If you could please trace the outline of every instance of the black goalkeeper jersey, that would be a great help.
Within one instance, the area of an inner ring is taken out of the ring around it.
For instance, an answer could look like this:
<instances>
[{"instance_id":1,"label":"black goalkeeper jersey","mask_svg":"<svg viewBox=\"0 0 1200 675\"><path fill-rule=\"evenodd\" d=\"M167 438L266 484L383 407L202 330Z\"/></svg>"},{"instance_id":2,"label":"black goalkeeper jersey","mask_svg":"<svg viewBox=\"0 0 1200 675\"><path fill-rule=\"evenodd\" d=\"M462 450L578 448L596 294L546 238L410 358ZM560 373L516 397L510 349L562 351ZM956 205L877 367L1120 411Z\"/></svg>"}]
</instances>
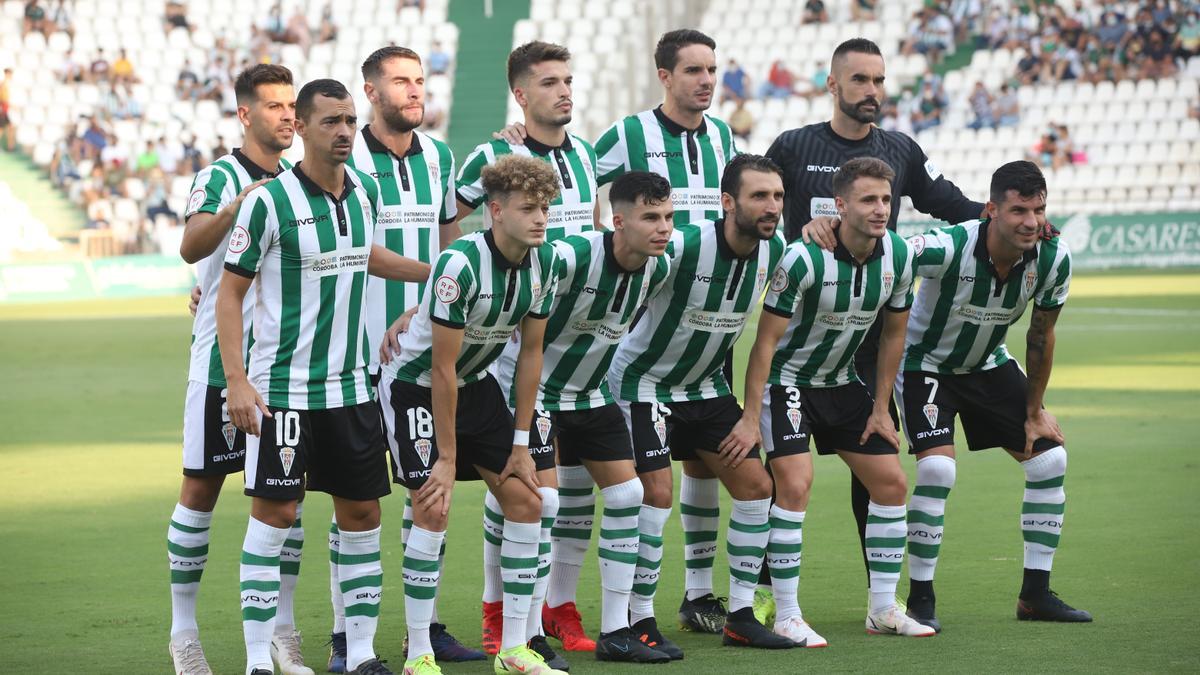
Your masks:
<instances>
[{"instance_id":1,"label":"black goalkeeper jersey","mask_svg":"<svg viewBox=\"0 0 1200 675\"><path fill-rule=\"evenodd\" d=\"M782 168L785 192L784 209L784 234L789 242L800 237L802 227L817 216L837 216L832 187L832 176L842 164L851 159L862 157L873 157L885 161L897 175L893 181L892 210L888 228L895 230L902 196L908 196L919 211L952 224L979 218L985 205L966 198L959 188L945 178L912 138L900 132L885 131L875 127L862 140L850 140L836 135L828 121L786 131L776 138L766 155ZM873 389L875 361L882 322L877 319L856 354L857 369L861 378Z\"/></svg>"}]
</instances>

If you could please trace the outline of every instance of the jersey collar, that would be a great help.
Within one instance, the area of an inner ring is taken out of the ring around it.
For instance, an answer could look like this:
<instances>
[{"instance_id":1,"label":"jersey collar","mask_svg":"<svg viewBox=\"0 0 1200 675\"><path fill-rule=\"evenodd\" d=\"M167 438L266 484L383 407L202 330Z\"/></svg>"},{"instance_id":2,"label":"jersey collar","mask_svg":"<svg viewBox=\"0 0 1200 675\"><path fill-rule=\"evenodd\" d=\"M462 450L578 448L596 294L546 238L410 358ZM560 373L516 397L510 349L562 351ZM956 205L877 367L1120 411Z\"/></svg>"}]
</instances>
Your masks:
<instances>
[{"instance_id":1,"label":"jersey collar","mask_svg":"<svg viewBox=\"0 0 1200 675\"><path fill-rule=\"evenodd\" d=\"M572 151L573 147L569 134L565 134L563 143L557 147L547 145L530 136L525 137L525 146L532 152L538 155L545 156L557 149L564 153Z\"/></svg>"},{"instance_id":2,"label":"jersey collar","mask_svg":"<svg viewBox=\"0 0 1200 675\"><path fill-rule=\"evenodd\" d=\"M359 184L352 179L350 172L343 169L345 173L342 192L340 196L336 196L326 191L315 183L305 174L301 168L301 163L297 163L292 169L297 178L309 194L314 197L321 196L325 196L336 202L344 202Z\"/></svg>"},{"instance_id":3,"label":"jersey collar","mask_svg":"<svg viewBox=\"0 0 1200 675\"><path fill-rule=\"evenodd\" d=\"M498 248L495 243L493 231L489 228L484 233L484 239L491 252L494 265L501 270L516 269L526 269L531 267L531 253L527 252L521 262L514 266L503 254Z\"/></svg>"},{"instance_id":4,"label":"jersey collar","mask_svg":"<svg viewBox=\"0 0 1200 675\"><path fill-rule=\"evenodd\" d=\"M860 266L864 266L883 256L884 248L882 237L877 239L875 246L872 251L861 265L853 255L844 245L841 238L838 234L839 230L834 231L837 243L833 251L833 256L837 260Z\"/></svg>"},{"instance_id":5,"label":"jersey collar","mask_svg":"<svg viewBox=\"0 0 1200 675\"><path fill-rule=\"evenodd\" d=\"M995 278L999 278L987 248L987 233L990 219L981 219L979 225L977 241L973 251L974 258L987 265ZM1008 278L1012 278L1014 274L1031 262L1037 259L1039 246L1035 245L1032 249L1024 252L1020 261L1015 264L1008 274Z\"/></svg>"},{"instance_id":6,"label":"jersey collar","mask_svg":"<svg viewBox=\"0 0 1200 675\"><path fill-rule=\"evenodd\" d=\"M653 109L653 113L659 122L669 133L675 136L680 136L686 133L693 132L699 135L707 135L707 123L703 115L700 125L694 129L688 129L672 120L661 111L662 106L660 105Z\"/></svg>"},{"instance_id":7,"label":"jersey collar","mask_svg":"<svg viewBox=\"0 0 1200 675\"><path fill-rule=\"evenodd\" d=\"M713 221L715 234L719 254L724 258L730 260L748 260L757 256L762 242L756 243L755 247L746 257L739 257L736 253L729 245L725 237L724 230L724 218Z\"/></svg>"},{"instance_id":8,"label":"jersey collar","mask_svg":"<svg viewBox=\"0 0 1200 675\"><path fill-rule=\"evenodd\" d=\"M605 254L605 261L611 271L620 274L636 274L644 271L646 267L646 262L637 268L630 270L624 268L615 257L614 248L614 236L613 231L608 230L603 233L603 243Z\"/></svg>"},{"instance_id":9,"label":"jersey collar","mask_svg":"<svg viewBox=\"0 0 1200 675\"><path fill-rule=\"evenodd\" d=\"M420 143L418 135L414 132L412 134L412 139L409 147L403 156L398 156L393 152L372 133L369 124L363 127L362 134L365 142L369 150L373 153L387 153L399 160L422 153L423 149Z\"/></svg>"},{"instance_id":10,"label":"jersey collar","mask_svg":"<svg viewBox=\"0 0 1200 675\"><path fill-rule=\"evenodd\" d=\"M280 166L273 170L268 170L259 166L251 160L238 148L234 148L231 153L241 166L245 169L251 180L256 182L265 178L270 178L278 175L281 171Z\"/></svg>"}]
</instances>

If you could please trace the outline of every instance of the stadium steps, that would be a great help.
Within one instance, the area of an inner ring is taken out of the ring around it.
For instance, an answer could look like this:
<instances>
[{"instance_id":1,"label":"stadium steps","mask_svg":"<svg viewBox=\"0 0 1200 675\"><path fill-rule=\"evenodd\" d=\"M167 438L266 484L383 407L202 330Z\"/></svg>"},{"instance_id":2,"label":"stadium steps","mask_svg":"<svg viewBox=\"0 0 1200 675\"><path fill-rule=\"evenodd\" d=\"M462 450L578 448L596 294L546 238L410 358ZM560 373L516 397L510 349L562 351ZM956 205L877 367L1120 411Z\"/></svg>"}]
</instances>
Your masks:
<instances>
[{"instance_id":1,"label":"stadium steps","mask_svg":"<svg viewBox=\"0 0 1200 675\"><path fill-rule=\"evenodd\" d=\"M71 202L62 191L53 186L44 170L34 165L30 159L22 154L0 152L0 181L7 182L13 193L27 204L33 216L46 225L50 235L60 239L75 239L86 222L86 214L81 208Z\"/></svg>"}]
</instances>

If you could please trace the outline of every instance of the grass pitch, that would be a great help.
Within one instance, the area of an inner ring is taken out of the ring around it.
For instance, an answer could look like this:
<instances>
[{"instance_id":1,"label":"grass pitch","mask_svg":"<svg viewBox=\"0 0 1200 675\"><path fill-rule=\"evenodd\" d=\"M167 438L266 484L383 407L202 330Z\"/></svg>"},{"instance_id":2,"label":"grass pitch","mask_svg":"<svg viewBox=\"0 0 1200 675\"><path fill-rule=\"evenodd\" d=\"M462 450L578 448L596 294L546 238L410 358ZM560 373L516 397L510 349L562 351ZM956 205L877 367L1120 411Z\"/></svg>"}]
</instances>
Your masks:
<instances>
[{"instance_id":1,"label":"grass pitch","mask_svg":"<svg viewBox=\"0 0 1200 675\"><path fill-rule=\"evenodd\" d=\"M1097 621L1089 625L1028 624L1013 618L1022 558L1018 521L1023 476L1014 462L998 450L960 455L958 481L950 499L937 586L944 634L924 641L864 635L865 580L847 500L847 471L835 457L820 457L806 525L801 597L806 618L832 643L828 649L769 653L722 649L718 637L676 632L673 619L682 591L681 539L676 515L669 524L658 606L662 627L688 651L685 661L644 669L656 672L745 673L816 671L1196 671L1200 666L1199 528L1200 274L1079 277L1059 324L1056 362L1046 405L1061 419L1070 453L1067 518L1052 585L1068 602L1092 611ZM0 306L0 577L0 670L8 672L167 673L171 667L166 648L170 616L164 533L178 490L180 432L190 324L182 297L139 301ZM243 666L236 563L249 508L234 476L217 508L198 616L209 661L218 673L240 673ZM440 606L441 619L468 644L479 640L480 483L457 487ZM321 673L327 655L322 644L330 627L325 533L330 500L314 493L304 511L307 536L296 610L307 662ZM399 537L401 498L397 493L384 501L385 598L376 649L399 671L404 626ZM599 629L598 571L589 559L580 584L580 606L591 634ZM616 672L585 654L569 655L574 673ZM447 673L490 673L490 664L446 665ZM1022 353L1024 325L1011 331L1010 347ZM724 555L717 555L717 589L725 587ZM740 342L740 364L753 341L748 334Z\"/></svg>"}]
</instances>

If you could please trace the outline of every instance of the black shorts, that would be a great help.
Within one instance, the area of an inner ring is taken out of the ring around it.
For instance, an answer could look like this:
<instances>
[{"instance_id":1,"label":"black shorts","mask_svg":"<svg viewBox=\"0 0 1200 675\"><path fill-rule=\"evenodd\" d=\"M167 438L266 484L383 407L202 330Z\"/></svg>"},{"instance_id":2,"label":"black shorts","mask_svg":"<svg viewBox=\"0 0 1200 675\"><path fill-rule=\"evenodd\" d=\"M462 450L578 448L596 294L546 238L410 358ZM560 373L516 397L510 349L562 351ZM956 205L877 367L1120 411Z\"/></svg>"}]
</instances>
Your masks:
<instances>
[{"instance_id":1,"label":"black shorts","mask_svg":"<svg viewBox=\"0 0 1200 675\"><path fill-rule=\"evenodd\" d=\"M570 411L557 411L552 413L557 434L559 453L559 464L565 466L579 466L583 460L596 461L634 460L634 455L626 422L619 406L614 403L593 409Z\"/></svg>"},{"instance_id":2,"label":"black shorts","mask_svg":"<svg viewBox=\"0 0 1200 675\"><path fill-rule=\"evenodd\" d=\"M842 451L873 455L898 454L898 450L877 434L872 434L865 444L858 443L873 409L874 400L863 383L855 382L845 385L827 388L809 388L794 386L769 385L764 393L760 431L764 448L768 459L809 452L809 437L815 438L818 453L824 455Z\"/></svg>"},{"instance_id":3,"label":"black shorts","mask_svg":"<svg viewBox=\"0 0 1200 675\"><path fill-rule=\"evenodd\" d=\"M230 420L226 406L226 389L209 385L203 382L189 381L184 410L183 435L183 475L188 476L220 476L243 471L246 449L246 436Z\"/></svg>"},{"instance_id":4,"label":"black shorts","mask_svg":"<svg viewBox=\"0 0 1200 675\"><path fill-rule=\"evenodd\" d=\"M954 444L955 417L960 415L969 450L975 451L998 447L1016 450L1024 450L1027 391L1027 378L1014 359L992 370L958 375L939 374L917 371L903 371L897 379L896 385L902 405L905 434L913 454L936 447ZM1057 446L1057 441L1043 438L1035 441L1034 452L1041 452Z\"/></svg>"},{"instance_id":5,"label":"black shorts","mask_svg":"<svg viewBox=\"0 0 1200 675\"><path fill-rule=\"evenodd\" d=\"M476 465L496 473L502 472L512 451L514 421L503 394L495 379L490 374L480 380L458 388L455 437L457 446L456 480L482 480ZM386 424L386 435L391 452L393 481L415 491L424 484L438 455L432 415L432 389L386 376L381 381L380 399Z\"/></svg>"},{"instance_id":6,"label":"black shorts","mask_svg":"<svg viewBox=\"0 0 1200 675\"><path fill-rule=\"evenodd\" d=\"M300 499L306 490L324 492L343 499L366 501L383 497L391 492L387 475L386 448L375 403L367 402L345 407L323 410L292 410L270 407L271 415L260 419L260 437L248 436L245 481L247 495L282 500Z\"/></svg>"},{"instance_id":7,"label":"black shorts","mask_svg":"<svg viewBox=\"0 0 1200 675\"><path fill-rule=\"evenodd\" d=\"M529 449L535 463L536 470L541 471L555 468L555 441L559 435L559 429L554 420L554 414L541 409L535 409L529 428ZM509 451L511 452L511 438Z\"/></svg>"},{"instance_id":8,"label":"black shorts","mask_svg":"<svg viewBox=\"0 0 1200 675\"><path fill-rule=\"evenodd\" d=\"M719 446L740 419L742 411L734 396L730 395L706 400L664 403L641 403L619 402L620 407L630 431L637 473L643 473L668 468L672 459L679 461L699 459L698 451L716 452Z\"/></svg>"}]
</instances>

